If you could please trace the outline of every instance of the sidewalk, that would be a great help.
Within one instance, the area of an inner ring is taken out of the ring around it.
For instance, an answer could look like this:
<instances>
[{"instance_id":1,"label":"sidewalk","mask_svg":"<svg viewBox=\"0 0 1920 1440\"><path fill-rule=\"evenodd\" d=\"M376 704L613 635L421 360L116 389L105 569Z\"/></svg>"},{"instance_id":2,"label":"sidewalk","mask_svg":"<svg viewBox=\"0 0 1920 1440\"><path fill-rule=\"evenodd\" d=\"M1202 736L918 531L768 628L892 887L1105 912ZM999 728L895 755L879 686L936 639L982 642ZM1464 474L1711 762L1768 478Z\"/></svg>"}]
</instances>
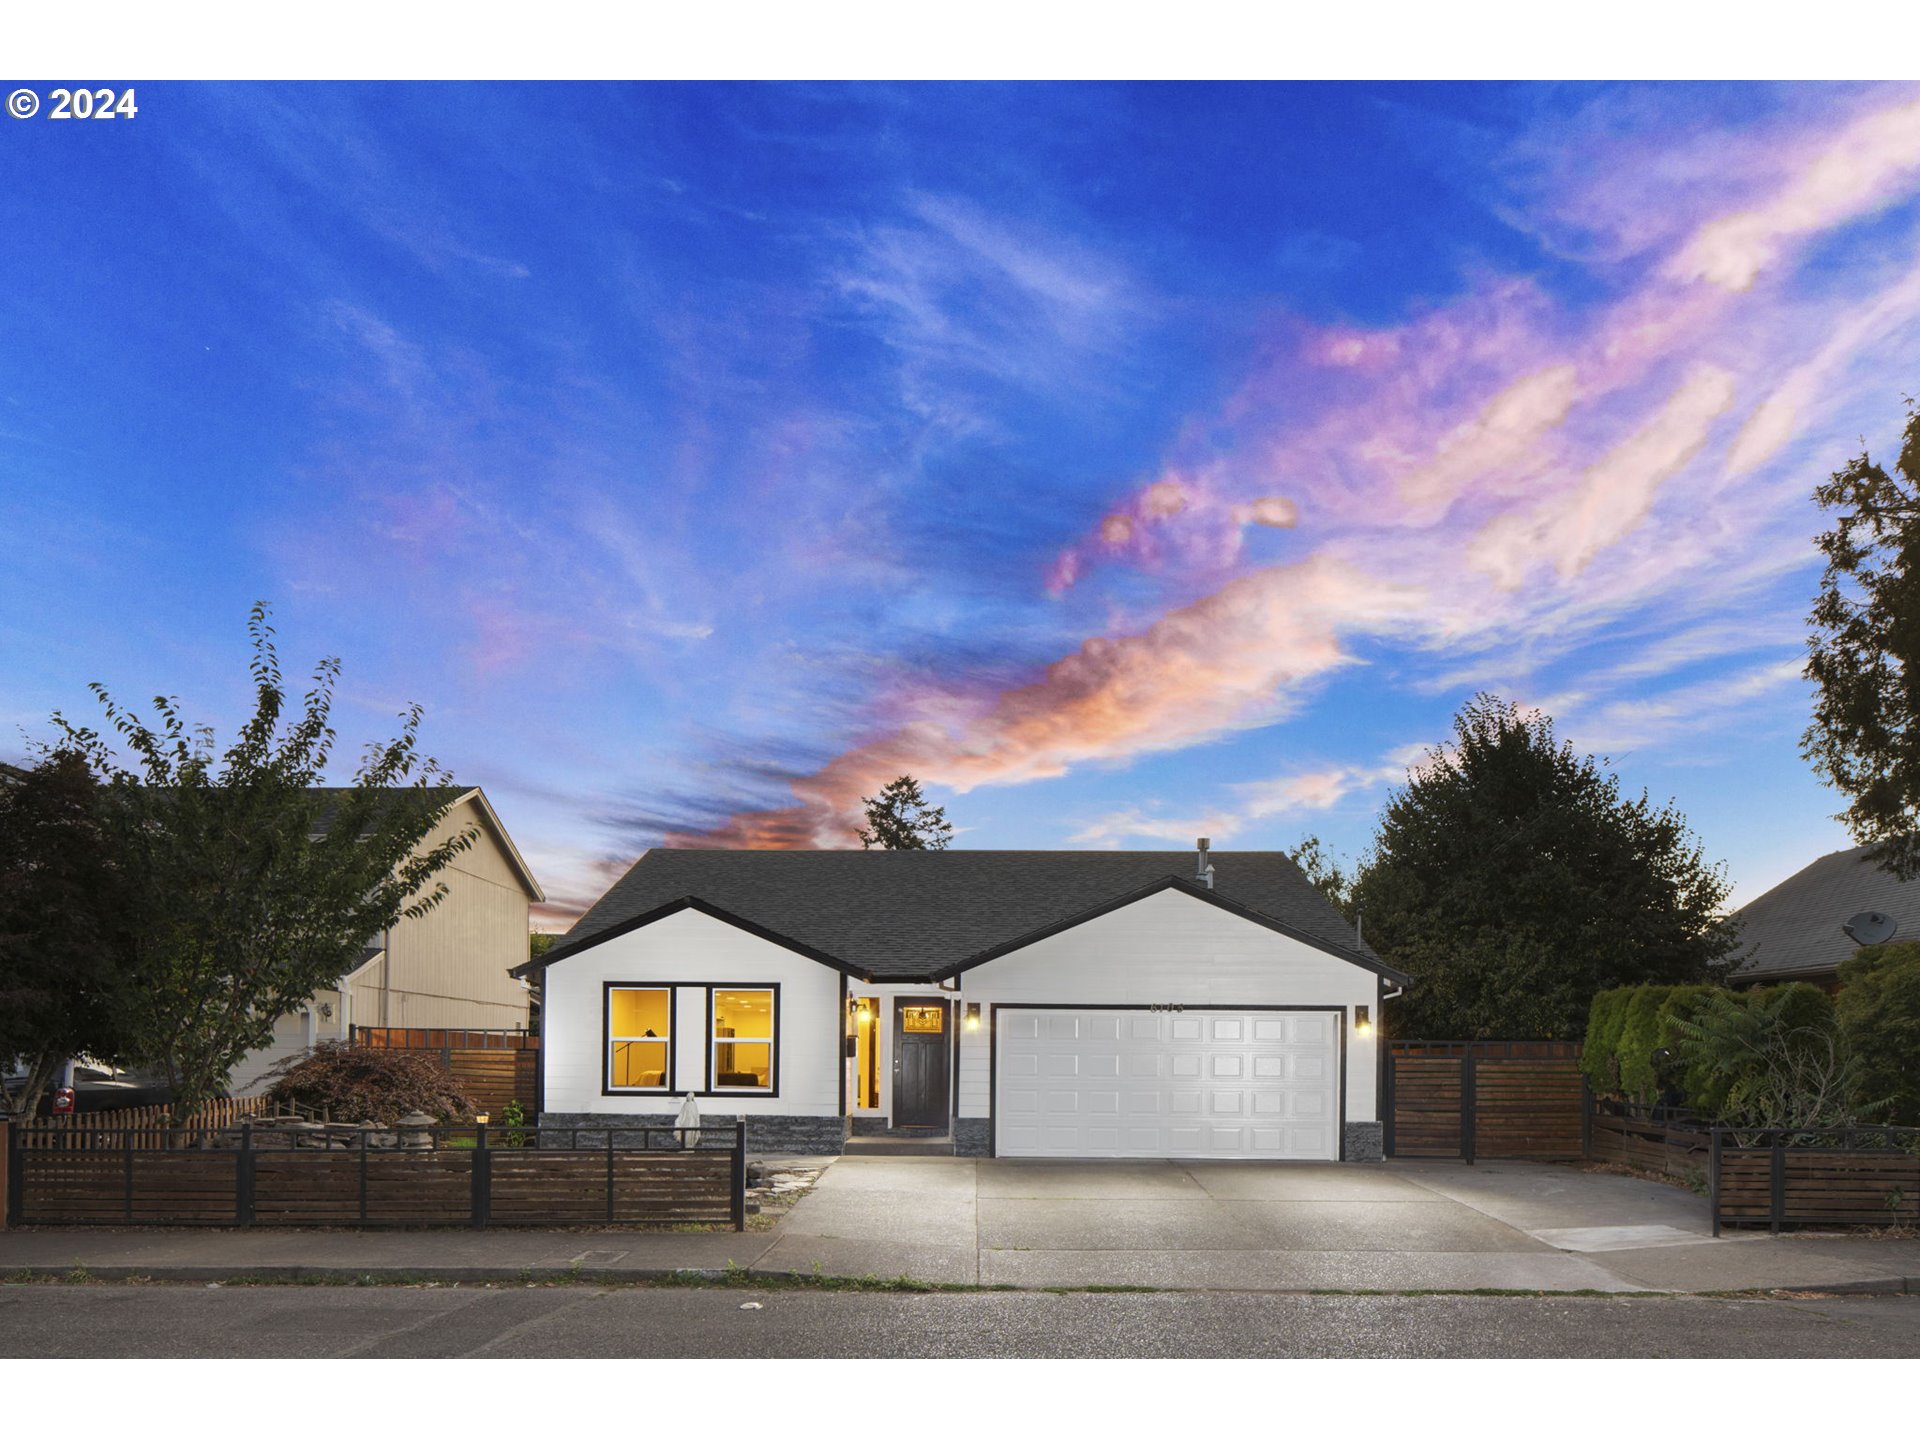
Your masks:
<instances>
[{"instance_id":1,"label":"sidewalk","mask_svg":"<svg viewBox=\"0 0 1920 1440\"><path fill-rule=\"evenodd\" d=\"M737 1233L582 1229L554 1230L26 1229L0 1233L0 1279L83 1274L104 1280L484 1283L623 1282L728 1273L920 1280L962 1286L1303 1292L1322 1291L1730 1292L1783 1289L1920 1295L1920 1240L1743 1233L1711 1238L1698 1197L1647 1180L1534 1164L1249 1167L1166 1162L1090 1164L879 1157L837 1160L774 1228Z\"/></svg>"}]
</instances>

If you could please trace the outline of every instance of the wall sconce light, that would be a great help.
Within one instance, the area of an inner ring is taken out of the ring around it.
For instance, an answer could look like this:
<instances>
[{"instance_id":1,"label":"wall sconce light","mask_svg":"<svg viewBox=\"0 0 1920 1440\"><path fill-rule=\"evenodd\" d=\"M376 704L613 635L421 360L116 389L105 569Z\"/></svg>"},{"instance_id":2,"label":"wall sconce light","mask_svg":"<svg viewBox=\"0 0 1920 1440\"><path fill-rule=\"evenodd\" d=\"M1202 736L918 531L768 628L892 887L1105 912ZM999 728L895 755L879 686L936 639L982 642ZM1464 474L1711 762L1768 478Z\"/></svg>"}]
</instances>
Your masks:
<instances>
[{"instance_id":1,"label":"wall sconce light","mask_svg":"<svg viewBox=\"0 0 1920 1440\"><path fill-rule=\"evenodd\" d=\"M1357 1005L1355 1009L1355 1030L1357 1034L1364 1035L1371 1033L1372 1023L1368 1005Z\"/></svg>"},{"instance_id":2,"label":"wall sconce light","mask_svg":"<svg viewBox=\"0 0 1920 1440\"><path fill-rule=\"evenodd\" d=\"M964 1021L965 1029L969 1031L976 1031L980 1028L981 1018L981 1004L977 1002L967 1002L965 1006L965 1017Z\"/></svg>"}]
</instances>

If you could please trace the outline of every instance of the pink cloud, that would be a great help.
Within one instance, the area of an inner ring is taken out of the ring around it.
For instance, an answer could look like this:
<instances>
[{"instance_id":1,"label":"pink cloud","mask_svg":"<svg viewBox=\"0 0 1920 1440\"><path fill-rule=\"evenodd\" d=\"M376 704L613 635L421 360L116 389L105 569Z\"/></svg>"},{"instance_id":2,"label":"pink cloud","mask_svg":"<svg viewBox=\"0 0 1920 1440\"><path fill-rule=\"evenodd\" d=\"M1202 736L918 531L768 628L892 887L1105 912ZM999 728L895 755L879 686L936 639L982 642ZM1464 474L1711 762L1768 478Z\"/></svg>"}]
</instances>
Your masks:
<instances>
[{"instance_id":1,"label":"pink cloud","mask_svg":"<svg viewBox=\"0 0 1920 1440\"><path fill-rule=\"evenodd\" d=\"M1607 306L1574 316L1530 282L1489 276L1455 302L1384 331L1311 331L1276 349L1212 417L1196 417L1176 455L1054 560L1048 587L1059 594L1115 564L1168 573L1201 596L1123 634L1093 637L1030 683L981 697L937 691L908 696L884 734L796 784L794 806L737 817L714 836L726 843L844 844L861 795L904 770L951 789L1029 781L1270 723L1301 703L1312 682L1353 661L1353 639L1390 636L1423 653L1512 657L1571 648L1623 616L1657 608L1667 621L1714 616L1806 556L1806 528L1780 508L1791 492L1763 468L1865 348L1887 339L1920 305L1911 275L1801 295L1788 286L1796 244L1912 191L1920 181L1920 134L1905 103L1798 138L1798 164L1727 212L1680 218L1674 256ZM1303 558L1237 575L1247 525L1291 525ZM1333 803L1357 777L1343 772L1275 781L1274 804ZM1212 449L1200 438L1231 428L1233 445Z\"/></svg>"}]
</instances>

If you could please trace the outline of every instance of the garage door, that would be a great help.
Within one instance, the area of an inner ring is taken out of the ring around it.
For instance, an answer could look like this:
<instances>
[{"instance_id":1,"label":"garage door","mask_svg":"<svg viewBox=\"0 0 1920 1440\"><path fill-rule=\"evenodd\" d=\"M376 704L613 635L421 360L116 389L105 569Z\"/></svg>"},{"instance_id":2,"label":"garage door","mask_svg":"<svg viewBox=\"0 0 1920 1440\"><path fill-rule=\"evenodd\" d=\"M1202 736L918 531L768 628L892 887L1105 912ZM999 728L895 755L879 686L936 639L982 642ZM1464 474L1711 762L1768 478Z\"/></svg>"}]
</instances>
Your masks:
<instances>
[{"instance_id":1,"label":"garage door","mask_svg":"<svg viewBox=\"0 0 1920 1440\"><path fill-rule=\"evenodd\" d=\"M1000 1009L996 1018L996 1153L1008 1157L1193 1157L1333 1160L1338 1157L1337 1120L1338 1013L1323 1011L1213 1011L1155 1012Z\"/></svg>"}]
</instances>

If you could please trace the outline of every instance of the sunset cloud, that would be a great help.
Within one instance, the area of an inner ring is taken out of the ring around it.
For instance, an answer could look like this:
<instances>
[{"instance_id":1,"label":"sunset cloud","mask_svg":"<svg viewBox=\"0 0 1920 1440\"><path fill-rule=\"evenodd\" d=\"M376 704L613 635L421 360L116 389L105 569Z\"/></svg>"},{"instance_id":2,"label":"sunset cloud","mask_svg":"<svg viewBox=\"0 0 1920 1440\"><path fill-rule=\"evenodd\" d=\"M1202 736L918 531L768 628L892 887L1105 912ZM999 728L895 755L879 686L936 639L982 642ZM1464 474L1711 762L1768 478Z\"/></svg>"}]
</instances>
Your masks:
<instances>
[{"instance_id":1,"label":"sunset cloud","mask_svg":"<svg viewBox=\"0 0 1920 1440\"><path fill-rule=\"evenodd\" d=\"M1454 303L1397 328L1312 331L1249 377L1215 420L1187 427L1196 437L1230 427L1232 443L1187 449L1057 556L1046 582L1056 596L1085 588L1103 567L1131 567L1213 587L1130 633L1092 637L1033 681L980 699L937 691L910 703L883 739L849 751L796 789L798 806L740 818L728 835L839 844L861 794L903 770L956 790L1037 780L1272 723L1296 709L1311 683L1358 659L1350 641L1386 638L1418 655L1529 647L1553 656L1631 615L1712 611L1805 557L1804 534L1781 531L1771 490L1746 502L1721 488L1775 454L1851 357L1920 304L1910 275L1876 293L1793 293L1758 277L1790 274L1795 246L1920 184L1920 105L1902 104L1850 121L1838 135L1805 137L1803 166L1733 213L1700 217L1671 261L1587 316L1566 315L1533 284L1492 277ZM1377 767L1342 766L1268 781L1202 817L1223 835L1266 817L1327 806L1383 778ZM1126 806L1076 832L1094 844L1129 835L1168 838L1197 824ZM1237 574L1247 525L1286 527L1307 549L1288 563ZM1663 722L1662 701L1622 699L1593 713L1598 732L1623 736ZM1741 680L1744 690L1781 683L1772 667ZM1716 506L1706 522L1695 498L1711 492Z\"/></svg>"}]
</instances>

